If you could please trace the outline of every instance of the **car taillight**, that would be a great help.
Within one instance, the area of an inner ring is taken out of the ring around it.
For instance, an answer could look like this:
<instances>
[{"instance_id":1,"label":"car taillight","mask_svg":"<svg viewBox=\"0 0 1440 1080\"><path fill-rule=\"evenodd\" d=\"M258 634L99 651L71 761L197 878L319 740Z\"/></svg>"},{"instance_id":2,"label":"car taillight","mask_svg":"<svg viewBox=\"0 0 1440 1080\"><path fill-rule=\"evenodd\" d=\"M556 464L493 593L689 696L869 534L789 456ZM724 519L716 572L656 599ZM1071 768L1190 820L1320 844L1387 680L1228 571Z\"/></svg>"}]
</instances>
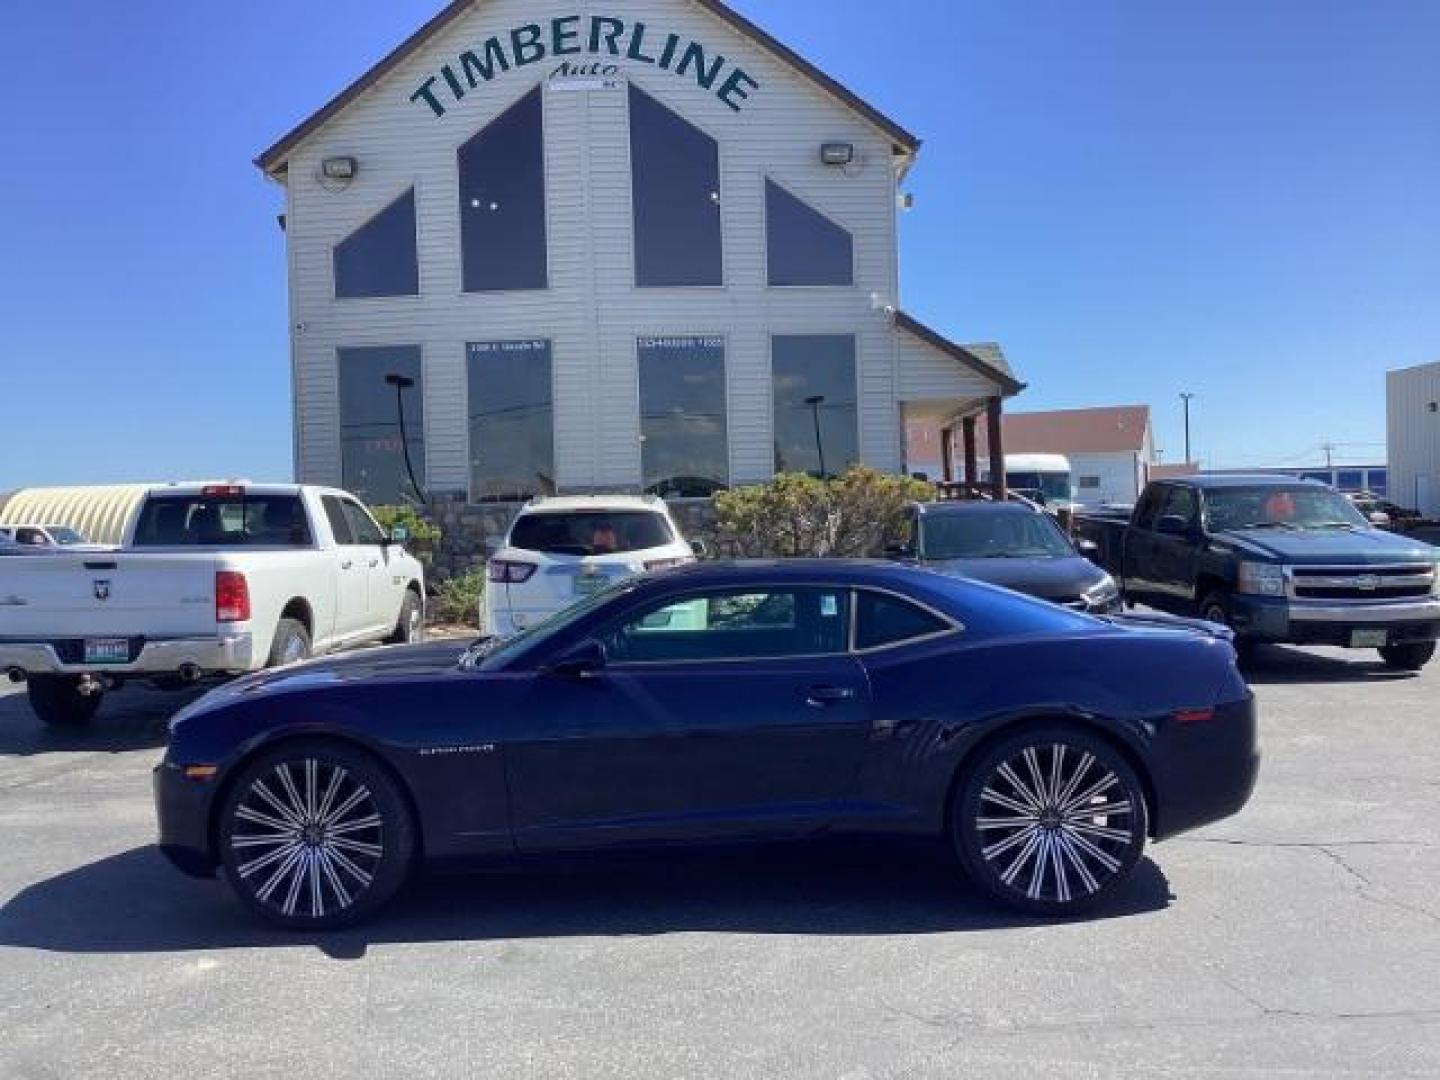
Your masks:
<instances>
[{"instance_id":1,"label":"car taillight","mask_svg":"<svg viewBox=\"0 0 1440 1080\"><path fill-rule=\"evenodd\" d=\"M215 581L215 603L216 621L223 623L248 621L251 617L251 606L247 580L242 572L221 570L216 572Z\"/></svg>"},{"instance_id":2,"label":"car taillight","mask_svg":"<svg viewBox=\"0 0 1440 1080\"><path fill-rule=\"evenodd\" d=\"M522 583L529 580L537 570L537 566L531 563L496 559L491 559L488 565L488 580L493 583Z\"/></svg>"},{"instance_id":3,"label":"car taillight","mask_svg":"<svg viewBox=\"0 0 1440 1080\"><path fill-rule=\"evenodd\" d=\"M687 557L675 557L646 561L644 564L645 570L651 572L662 570L686 564L694 560Z\"/></svg>"},{"instance_id":4,"label":"car taillight","mask_svg":"<svg viewBox=\"0 0 1440 1080\"><path fill-rule=\"evenodd\" d=\"M203 497L211 498L222 497L244 497L246 490L243 485L227 484L205 485L201 491Z\"/></svg>"}]
</instances>

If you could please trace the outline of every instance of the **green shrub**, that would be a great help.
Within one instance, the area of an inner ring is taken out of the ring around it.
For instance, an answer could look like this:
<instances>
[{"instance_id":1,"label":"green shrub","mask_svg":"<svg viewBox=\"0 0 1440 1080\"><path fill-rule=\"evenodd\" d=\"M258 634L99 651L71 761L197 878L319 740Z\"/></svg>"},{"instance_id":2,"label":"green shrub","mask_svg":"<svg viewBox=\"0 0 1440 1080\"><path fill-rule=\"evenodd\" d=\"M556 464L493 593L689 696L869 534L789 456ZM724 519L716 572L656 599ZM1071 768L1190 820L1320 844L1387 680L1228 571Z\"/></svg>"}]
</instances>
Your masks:
<instances>
[{"instance_id":1,"label":"green shrub","mask_svg":"<svg viewBox=\"0 0 1440 1080\"><path fill-rule=\"evenodd\" d=\"M429 605L429 614L432 622L453 625L478 626L480 600L485 590L485 574L483 569L475 569L464 575L449 578L439 583Z\"/></svg>"},{"instance_id":2,"label":"green shrub","mask_svg":"<svg viewBox=\"0 0 1440 1080\"><path fill-rule=\"evenodd\" d=\"M408 532L410 540L424 544L437 544L441 538L441 530L434 522L420 516L413 506L390 506L372 506L371 511L377 522L387 533L397 525L405 528Z\"/></svg>"},{"instance_id":3,"label":"green shrub","mask_svg":"<svg viewBox=\"0 0 1440 1080\"><path fill-rule=\"evenodd\" d=\"M859 465L837 479L823 481L805 474L783 473L766 484L729 490L715 496L718 529L723 543L745 557L879 557L889 545L908 540L904 509L909 502L934 499L934 485L904 477L885 474Z\"/></svg>"}]
</instances>

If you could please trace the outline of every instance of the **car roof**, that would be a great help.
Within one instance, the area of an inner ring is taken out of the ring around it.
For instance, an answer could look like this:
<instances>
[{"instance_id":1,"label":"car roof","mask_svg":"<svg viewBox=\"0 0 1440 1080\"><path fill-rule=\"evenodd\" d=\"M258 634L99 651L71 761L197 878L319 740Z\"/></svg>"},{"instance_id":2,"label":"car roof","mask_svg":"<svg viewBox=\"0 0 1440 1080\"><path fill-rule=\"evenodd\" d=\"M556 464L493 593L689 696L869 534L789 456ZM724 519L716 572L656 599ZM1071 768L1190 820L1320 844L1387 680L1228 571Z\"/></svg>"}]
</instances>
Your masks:
<instances>
[{"instance_id":1,"label":"car roof","mask_svg":"<svg viewBox=\"0 0 1440 1080\"><path fill-rule=\"evenodd\" d=\"M683 579L687 584L704 585L752 581L810 583L863 583L882 584L917 574L930 574L924 570L880 559L826 558L795 558L791 559L745 559L700 561L679 566L662 572L651 580L672 582Z\"/></svg>"},{"instance_id":2,"label":"car roof","mask_svg":"<svg viewBox=\"0 0 1440 1080\"><path fill-rule=\"evenodd\" d=\"M584 496L561 496L545 497L528 502L521 510L521 514L539 514L581 511L637 511L664 512L666 507L663 501L656 497L649 497L618 495L588 495Z\"/></svg>"},{"instance_id":3,"label":"car roof","mask_svg":"<svg viewBox=\"0 0 1440 1080\"><path fill-rule=\"evenodd\" d=\"M1212 489L1236 487L1263 487L1268 486L1285 487L1304 486L1322 488L1329 486L1319 481L1273 474L1228 474L1226 475L1192 475L1169 478L1156 482L1170 484L1182 484L1204 489Z\"/></svg>"},{"instance_id":4,"label":"car roof","mask_svg":"<svg viewBox=\"0 0 1440 1080\"><path fill-rule=\"evenodd\" d=\"M1039 508L1026 502L1012 501L999 502L976 500L958 500L954 501L930 502L913 504L922 515L953 514L1029 514L1044 513Z\"/></svg>"}]
</instances>

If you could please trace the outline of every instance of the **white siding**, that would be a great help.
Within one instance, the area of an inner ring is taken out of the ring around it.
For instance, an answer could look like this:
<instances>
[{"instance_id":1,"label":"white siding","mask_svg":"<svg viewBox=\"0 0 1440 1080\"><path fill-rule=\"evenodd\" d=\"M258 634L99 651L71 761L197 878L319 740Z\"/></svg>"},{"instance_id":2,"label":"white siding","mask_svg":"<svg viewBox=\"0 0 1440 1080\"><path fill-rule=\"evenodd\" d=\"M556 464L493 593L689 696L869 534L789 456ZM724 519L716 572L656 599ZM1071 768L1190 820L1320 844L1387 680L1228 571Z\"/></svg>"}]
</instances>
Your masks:
<instances>
[{"instance_id":1,"label":"white siding","mask_svg":"<svg viewBox=\"0 0 1440 1080\"><path fill-rule=\"evenodd\" d=\"M1427 517L1440 517L1440 411L1431 411L1432 407L1440 408L1440 362L1387 373L1387 414L1388 498L1401 506L1417 509Z\"/></svg>"},{"instance_id":2,"label":"white siding","mask_svg":"<svg viewBox=\"0 0 1440 1080\"><path fill-rule=\"evenodd\" d=\"M627 61L621 65L637 85L721 142L725 285L719 288L640 290L633 286L627 91L545 92L546 154L550 288L543 291L480 295L461 292L456 149L547 75L552 61L512 70L471 92L439 118L407 99L417 86L460 51L515 26L577 11L575 4L493 0L474 9L304 141L289 159L288 205L298 473L307 482L340 482L336 349L363 344L420 344L424 353L427 479L432 488L462 489L467 483L465 341L539 337L553 341L557 475L563 490L634 486L639 480L636 338L650 334L718 334L726 337L732 482L762 479L773 471L769 341L777 333L848 333L857 335L861 458L885 470L900 467L897 335L870 295L897 304L895 184L889 140L870 123L715 17L677 0L636 0L605 6L604 12L647 23L651 32L686 34L743 67L762 84L738 115L689 77ZM771 289L765 283L764 179L767 174L853 231L857 280L851 288ZM421 291L420 297L337 301L332 293L331 247L412 183L416 187ZM980 378L956 378L959 365L917 352L918 342L905 347L925 369L906 382L920 392L960 385L979 394L994 393ZM321 159L335 154L358 158L359 177L343 192L327 191L314 179ZM858 167L847 173L818 164L818 145L832 139L856 144Z\"/></svg>"},{"instance_id":3,"label":"white siding","mask_svg":"<svg viewBox=\"0 0 1440 1080\"><path fill-rule=\"evenodd\" d=\"M1124 451L1097 453L1066 453L1070 462L1077 501L1086 504L1113 503L1133 503L1137 501L1142 479L1139 455ZM1097 477L1101 483L1097 489L1080 487L1081 476Z\"/></svg>"}]
</instances>

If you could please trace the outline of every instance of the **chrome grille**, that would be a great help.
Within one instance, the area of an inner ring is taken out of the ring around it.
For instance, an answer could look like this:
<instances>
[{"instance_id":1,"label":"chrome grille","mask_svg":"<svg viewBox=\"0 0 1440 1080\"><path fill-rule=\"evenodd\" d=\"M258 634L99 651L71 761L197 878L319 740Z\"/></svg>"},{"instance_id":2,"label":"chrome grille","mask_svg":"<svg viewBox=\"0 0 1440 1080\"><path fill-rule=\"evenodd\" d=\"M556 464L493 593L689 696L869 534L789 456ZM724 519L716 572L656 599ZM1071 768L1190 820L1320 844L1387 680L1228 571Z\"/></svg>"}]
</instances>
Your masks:
<instances>
[{"instance_id":1,"label":"chrome grille","mask_svg":"<svg viewBox=\"0 0 1440 1080\"><path fill-rule=\"evenodd\" d=\"M1421 563L1373 566L1302 566L1289 568L1287 574L1288 592L1293 599L1370 601L1424 597L1433 591L1435 576L1435 564Z\"/></svg>"}]
</instances>

